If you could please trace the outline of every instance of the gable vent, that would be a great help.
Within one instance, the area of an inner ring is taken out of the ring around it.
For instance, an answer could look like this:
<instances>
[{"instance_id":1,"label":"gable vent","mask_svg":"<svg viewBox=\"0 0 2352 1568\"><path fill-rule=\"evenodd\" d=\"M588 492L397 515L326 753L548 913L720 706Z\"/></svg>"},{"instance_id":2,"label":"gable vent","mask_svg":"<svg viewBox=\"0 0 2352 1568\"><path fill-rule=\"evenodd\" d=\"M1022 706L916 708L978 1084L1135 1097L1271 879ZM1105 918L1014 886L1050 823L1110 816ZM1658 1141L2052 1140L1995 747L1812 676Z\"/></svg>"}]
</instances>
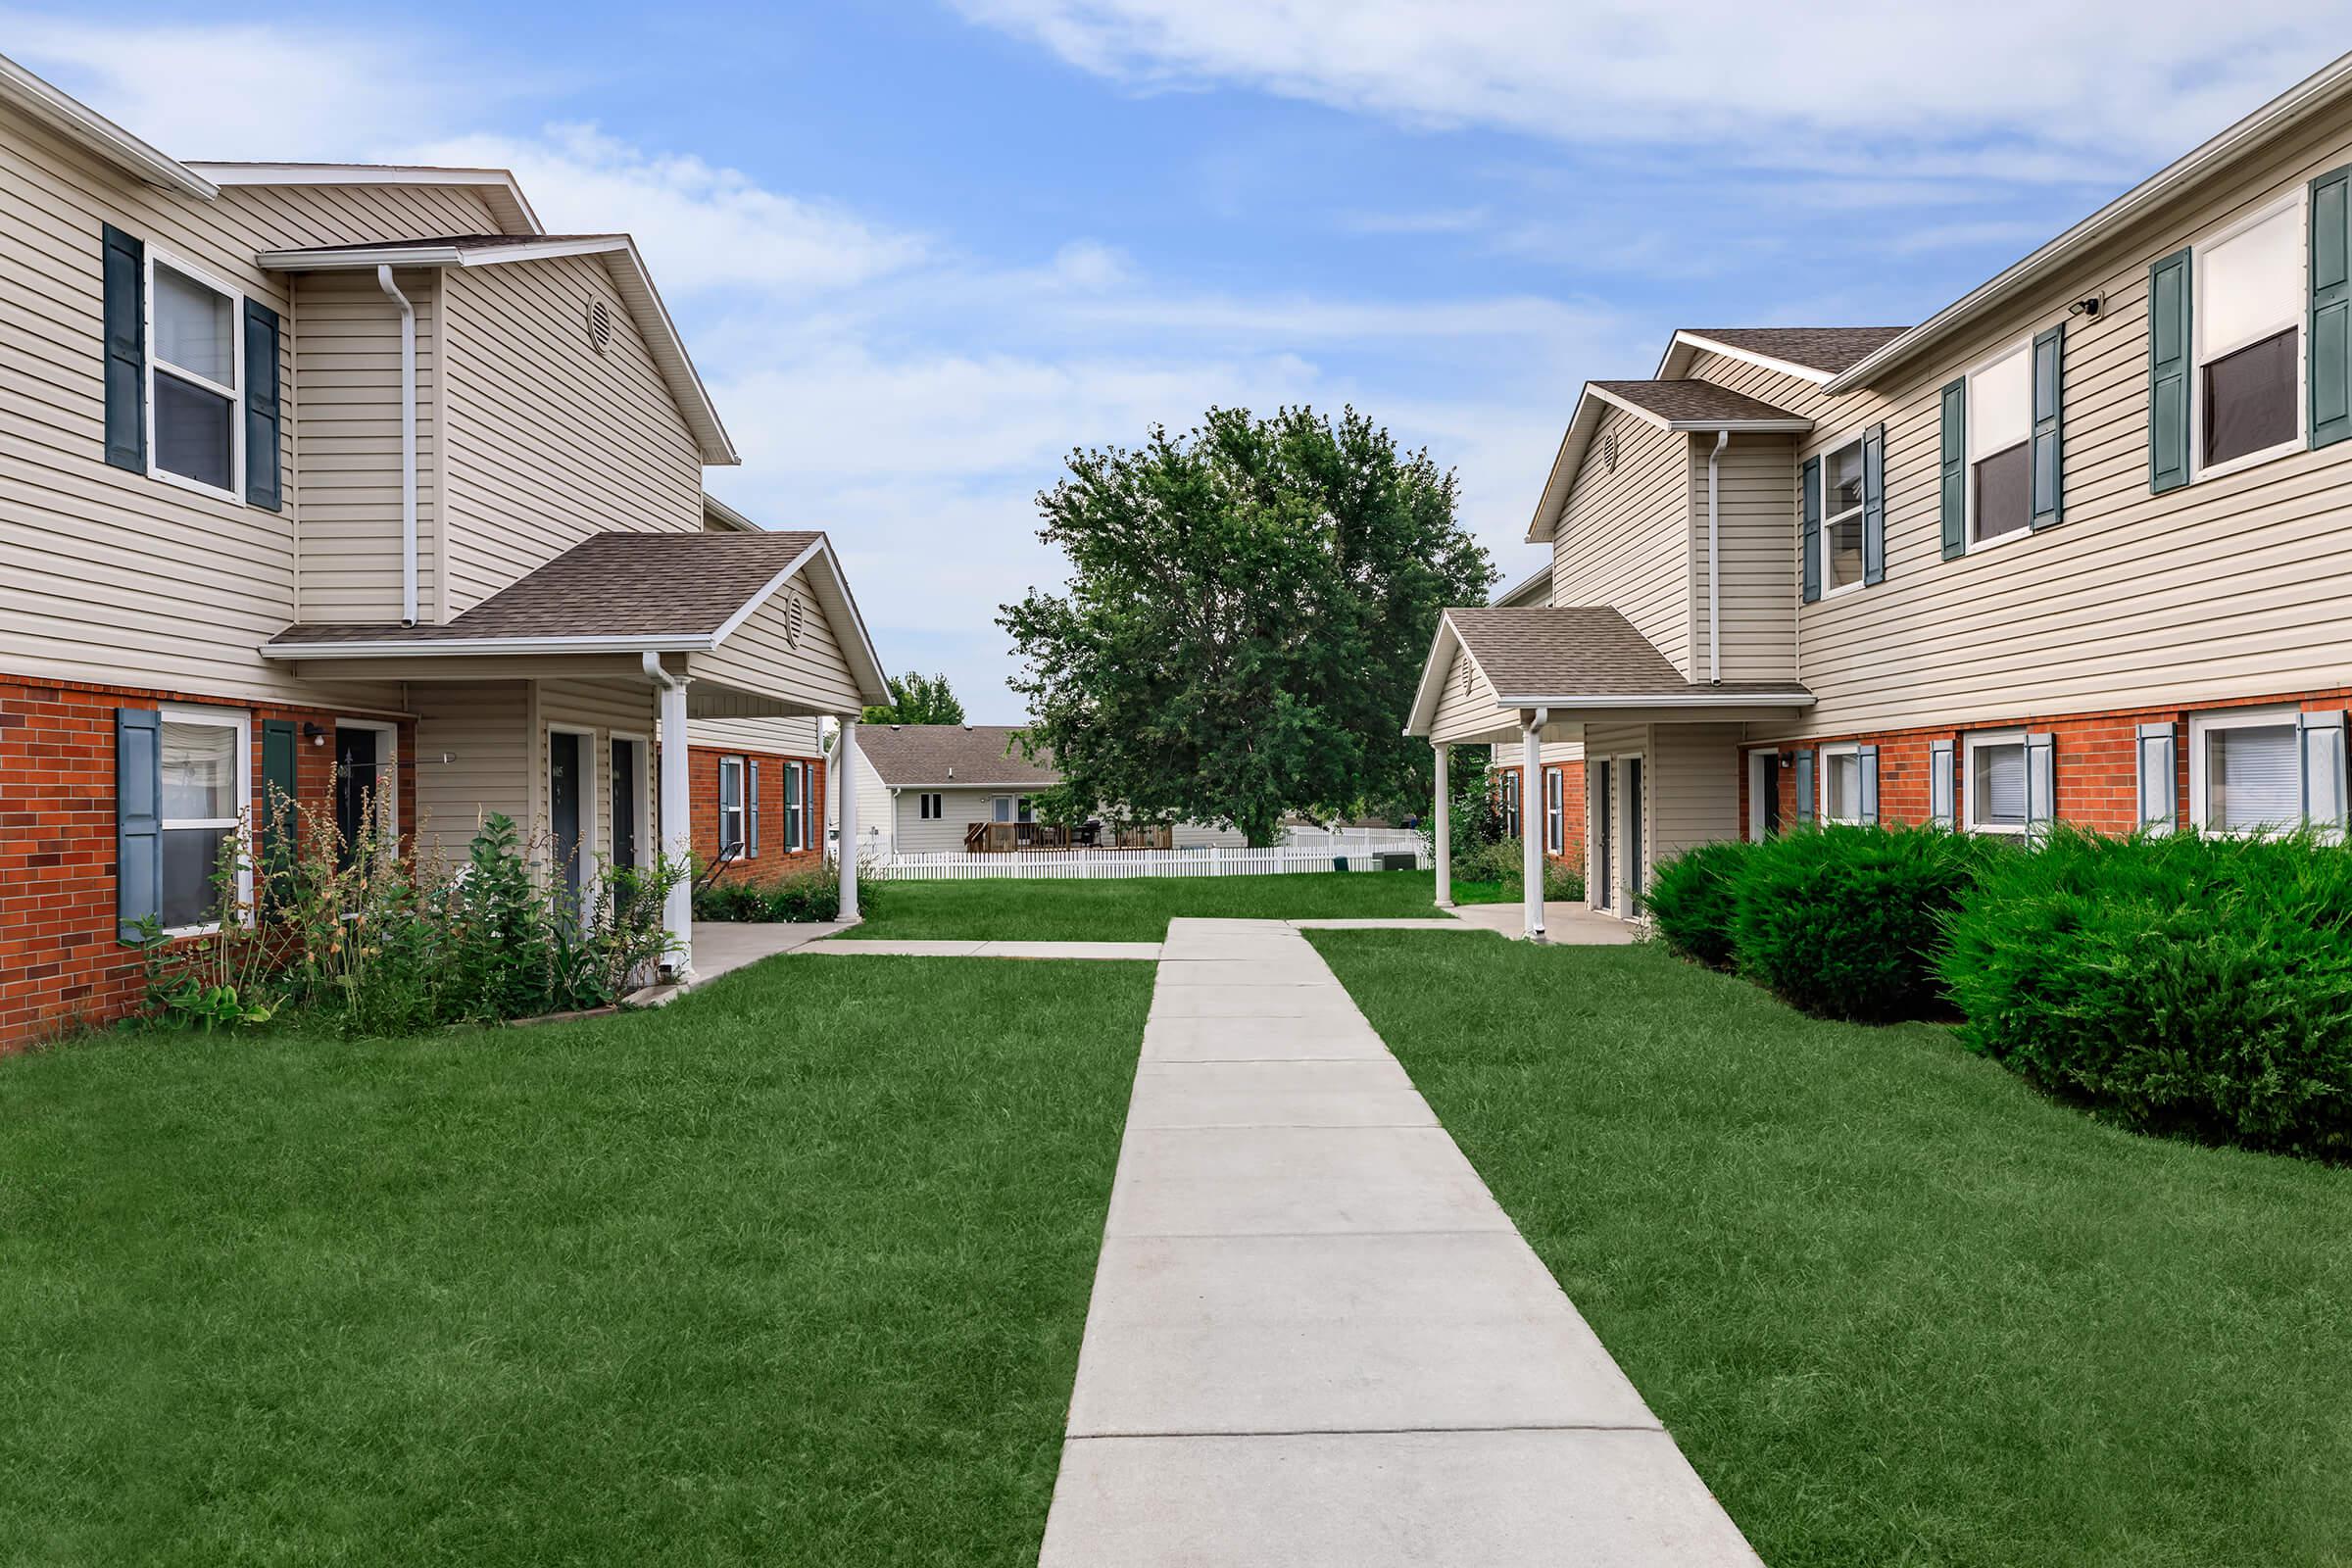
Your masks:
<instances>
[{"instance_id":1,"label":"gable vent","mask_svg":"<svg viewBox=\"0 0 2352 1568\"><path fill-rule=\"evenodd\" d=\"M804 599L797 590L790 590L787 595L785 634L788 646L798 649L804 633L806 610Z\"/></svg>"},{"instance_id":2,"label":"gable vent","mask_svg":"<svg viewBox=\"0 0 2352 1568\"><path fill-rule=\"evenodd\" d=\"M1462 696L1466 701L1473 695L1474 683L1473 667L1466 657L1460 661L1460 683Z\"/></svg>"},{"instance_id":3,"label":"gable vent","mask_svg":"<svg viewBox=\"0 0 2352 1568\"><path fill-rule=\"evenodd\" d=\"M1614 430L1604 433L1602 441L1602 458L1606 471L1613 474L1618 467L1619 454L1618 436Z\"/></svg>"},{"instance_id":4,"label":"gable vent","mask_svg":"<svg viewBox=\"0 0 2352 1568\"><path fill-rule=\"evenodd\" d=\"M585 322L588 337L597 353L601 355L607 352L611 344L613 332L613 322L611 311L602 300L592 300L587 306Z\"/></svg>"}]
</instances>

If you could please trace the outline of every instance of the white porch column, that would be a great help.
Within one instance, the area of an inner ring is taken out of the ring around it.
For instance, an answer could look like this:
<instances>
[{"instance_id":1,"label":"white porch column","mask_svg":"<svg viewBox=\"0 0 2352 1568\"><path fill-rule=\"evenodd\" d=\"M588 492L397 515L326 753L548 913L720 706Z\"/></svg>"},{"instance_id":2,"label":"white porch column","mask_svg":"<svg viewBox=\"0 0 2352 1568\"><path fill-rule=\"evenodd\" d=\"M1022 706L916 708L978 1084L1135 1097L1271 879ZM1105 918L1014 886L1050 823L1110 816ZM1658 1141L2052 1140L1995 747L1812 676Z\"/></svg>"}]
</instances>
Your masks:
<instances>
[{"instance_id":1,"label":"white porch column","mask_svg":"<svg viewBox=\"0 0 2352 1568\"><path fill-rule=\"evenodd\" d=\"M688 867L694 845L690 799L687 678L672 676L659 687L660 770L659 791L662 855L683 872ZM682 875L665 896L663 922L675 943L671 961L674 974L682 980L692 969L692 890L690 873Z\"/></svg>"},{"instance_id":2,"label":"white porch column","mask_svg":"<svg viewBox=\"0 0 2352 1568\"><path fill-rule=\"evenodd\" d=\"M835 761L838 774L840 807L838 815L840 895L839 918L853 923L859 919L858 904L858 856L856 770L858 758L856 717L845 716L840 719Z\"/></svg>"},{"instance_id":3,"label":"white porch column","mask_svg":"<svg viewBox=\"0 0 2352 1568\"><path fill-rule=\"evenodd\" d=\"M1541 751L1542 731L1548 714L1539 709L1523 724L1523 764L1519 790L1523 846L1524 933L1533 941L1544 941L1543 832L1544 826Z\"/></svg>"},{"instance_id":4,"label":"white porch column","mask_svg":"<svg viewBox=\"0 0 2352 1568\"><path fill-rule=\"evenodd\" d=\"M1433 819L1436 906L1449 908L1453 904L1450 893L1450 830L1449 747L1433 742L1435 780L1435 813Z\"/></svg>"}]
</instances>

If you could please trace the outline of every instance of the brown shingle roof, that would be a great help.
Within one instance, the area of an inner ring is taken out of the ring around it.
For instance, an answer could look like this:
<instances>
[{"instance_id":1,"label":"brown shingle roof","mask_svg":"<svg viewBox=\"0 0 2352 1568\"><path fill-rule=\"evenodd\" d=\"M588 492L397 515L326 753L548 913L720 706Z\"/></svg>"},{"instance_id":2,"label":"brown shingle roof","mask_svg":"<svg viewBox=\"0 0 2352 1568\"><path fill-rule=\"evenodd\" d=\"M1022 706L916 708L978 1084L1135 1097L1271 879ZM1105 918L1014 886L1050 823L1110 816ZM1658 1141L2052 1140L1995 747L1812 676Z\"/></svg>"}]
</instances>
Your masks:
<instances>
[{"instance_id":1,"label":"brown shingle roof","mask_svg":"<svg viewBox=\"0 0 2352 1568\"><path fill-rule=\"evenodd\" d=\"M1794 682L1725 682L1717 685L1690 682L1616 610L1603 607L1478 607L1447 610L1446 616L1500 699L1594 697L1674 697L1699 693L1780 695L1805 690Z\"/></svg>"},{"instance_id":2,"label":"brown shingle roof","mask_svg":"<svg viewBox=\"0 0 2352 1568\"><path fill-rule=\"evenodd\" d=\"M703 636L714 632L792 563L824 537L820 532L694 532L655 533L613 532L594 535L443 625L402 626L378 623L293 624L272 640L273 644L394 641L408 643L507 638Z\"/></svg>"},{"instance_id":3,"label":"brown shingle roof","mask_svg":"<svg viewBox=\"0 0 2352 1568\"><path fill-rule=\"evenodd\" d=\"M1686 328L1690 334L1832 374L1844 370L1909 329L1897 326L1856 327Z\"/></svg>"},{"instance_id":4,"label":"brown shingle roof","mask_svg":"<svg viewBox=\"0 0 2352 1568\"><path fill-rule=\"evenodd\" d=\"M1707 381L1691 379L1598 381L1589 383L1592 389L1622 400L1667 420L1714 420L1737 421L1763 420L1803 421L1803 416Z\"/></svg>"},{"instance_id":5,"label":"brown shingle roof","mask_svg":"<svg viewBox=\"0 0 2352 1568\"><path fill-rule=\"evenodd\" d=\"M1041 788L1061 782L1058 771L1026 759L1012 744L1020 726L870 724L858 727L858 750L887 786L1009 785Z\"/></svg>"}]
</instances>

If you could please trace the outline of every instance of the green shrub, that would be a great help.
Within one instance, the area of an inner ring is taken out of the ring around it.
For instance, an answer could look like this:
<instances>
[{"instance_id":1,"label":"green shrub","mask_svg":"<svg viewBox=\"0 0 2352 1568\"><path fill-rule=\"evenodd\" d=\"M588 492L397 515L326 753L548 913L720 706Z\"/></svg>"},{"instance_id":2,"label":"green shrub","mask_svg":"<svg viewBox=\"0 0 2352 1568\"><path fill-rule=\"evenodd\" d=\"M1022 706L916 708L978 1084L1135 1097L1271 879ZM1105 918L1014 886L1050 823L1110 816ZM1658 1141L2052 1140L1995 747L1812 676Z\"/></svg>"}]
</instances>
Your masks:
<instances>
[{"instance_id":1,"label":"green shrub","mask_svg":"<svg viewBox=\"0 0 2352 1568\"><path fill-rule=\"evenodd\" d=\"M1878 1022L1937 1015L1948 1007L1936 961L1942 946L1942 921L1957 906L1979 859L2009 847L1934 829L1834 826L1785 835L1752 847L1735 889L1734 947L1738 966L1799 1009L1822 1016Z\"/></svg>"},{"instance_id":2,"label":"green shrub","mask_svg":"<svg viewBox=\"0 0 2352 1568\"><path fill-rule=\"evenodd\" d=\"M1654 867L1645 906L1659 935L1674 952L1714 968L1730 967L1734 956L1733 927L1739 881L1745 868L1751 846L1740 841L1723 841L1694 847Z\"/></svg>"},{"instance_id":3,"label":"green shrub","mask_svg":"<svg viewBox=\"0 0 2352 1568\"><path fill-rule=\"evenodd\" d=\"M2183 834L2120 841L2061 832L2038 855L1998 858L1985 866L1978 889L1951 919L1942 973L1965 1017L1962 1040L2046 1089L2137 1129L2337 1158L2352 1156L2352 851L2300 839L2235 841Z\"/></svg>"},{"instance_id":4,"label":"green shrub","mask_svg":"<svg viewBox=\"0 0 2352 1568\"><path fill-rule=\"evenodd\" d=\"M1515 898L1524 874L1522 842L1515 838L1484 843L1452 858L1452 876L1455 883L1495 884L1510 890ZM1577 902L1585 897L1586 884L1583 872L1572 866L1564 865L1547 857L1544 860L1544 897L1549 901Z\"/></svg>"},{"instance_id":5,"label":"green shrub","mask_svg":"<svg viewBox=\"0 0 2352 1568\"><path fill-rule=\"evenodd\" d=\"M694 916L697 920L763 922L832 921L839 918L840 891L838 877L834 873L810 871L791 874L769 882L724 881L698 888L694 895ZM871 912L877 884L870 880L859 881L861 910Z\"/></svg>"}]
</instances>

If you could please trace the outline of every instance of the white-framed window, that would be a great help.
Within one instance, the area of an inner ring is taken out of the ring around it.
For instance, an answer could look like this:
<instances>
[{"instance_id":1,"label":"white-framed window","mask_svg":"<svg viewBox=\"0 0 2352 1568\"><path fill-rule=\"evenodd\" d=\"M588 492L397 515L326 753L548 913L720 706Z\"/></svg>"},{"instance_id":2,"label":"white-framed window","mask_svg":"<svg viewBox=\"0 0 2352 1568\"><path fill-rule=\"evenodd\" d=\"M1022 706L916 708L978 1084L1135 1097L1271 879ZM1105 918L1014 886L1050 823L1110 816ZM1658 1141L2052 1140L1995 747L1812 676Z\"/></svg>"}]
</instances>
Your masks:
<instances>
[{"instance_id":1,"label":"white-framed window","mask_svg":"<svg viewBox=\"0 0 2352 1568\"><path fill-rule=\"evenodd\" d=\"M722 856L731 846L746 846L747 828L745 807L745 760L741 757L722 757L718 763L718 805L719 852Z\"/></svg>"},{"instance_id":2,"label":"white-framed window","mask_svg":"<svg viewBox=\"0 0 2352 1568\"><path fill-rule=\"evenodd\" d=\"M1564 855L1564 770L1557 766L1544 768L1544 848L1548 855Z\"/></svg>"},{"instance_id":3,"label":"white-framed window","mask_svg":"<svg viewBox=\"0 0 2352 1568\"><path fill-rule=\"evenodd\" d=\"M937 820L944 818L944 804L942 795L938 793L923 793L918 796L919 816L923 820Z\"/></svg>"},{"instance_id":4,"label":"white-framed window","mask_svg":"<svg viewBox=\"0 0 2352 1568\"><path fill-rule=\"evenodd\" d=\"M1966 544L1971 550L2027 534L2032 527L2033 344L2028 337L1967 372Z\"/></svg>"},{"instance_id":5,"label":"white-framed window","mask_svg":"<svg viewBox=\"0 0 2352 1568\"><path fill-rule=\"evenodd\" d=\"M806 850L806 787L807 771L803 763L788 761L785 765L785 849L788 853Z\"/></svg>"},{"instance_id":6,"label":"white-framed window","mask_svg":"<svg viewBox=\"0 0 2352 1568\"><path fill-rule=\"evenodd\" d=\"M2031 827L2030 771L2026 734L2021 731L1971 733L1966 736L1963 774L1963 825L1969 832L2025 835Z\"/></svg>"},{"instance_id":7,"label":"white-framed window","mask_svg":"<svg viewBox=\"0 0 2352 1568\"><path fill-rule=\"evenodd\" d=\"M2191 380L2191 431L2198 477L2219 475L2301 449L2305 443L2302 338L2308 304L2305 197L2301 190L2194 243L2191 256L2193 368Z\"/></svg>"},{"instance_id":8,"label":"white-framed window","mask_svg":"<svg viewBox=\"0 0 2352 1568\"><path fill-rule=\"evenodd\" d=\"M2291 830L2308 825L2331 836L2340 834L2345 820L2345 733L2342 713L2307 713L2288 707L2221 710L2190 715L2190 817L2201 831L2237 836Z\"/></svg>"},{"instance_id":9,"label":"white-framed window","mask_svg":"<svg viewBox=\"0 0 2352 1568\"><path fill-rule=\"evenodd\" d=\"M158 917L164 929L175 937L218 929L221 891L215 880L224 845L235 838L250 807L251 773L250 714L238 710L166 706L160 710L160 821L162 872ZM239 904L251 898L251 867L241 861L236 872Z\"/></svg>"},{"instance_id":10,"label":"white-framed window","mask_svg":"<svg viewBox=\"0 0 2352 1568\"><path fill-rule=\"evenodd\" d=\"M1818 763L1820 772L1820 820L1825 823L1860 824L1864 819L1863 804L1862 761L1858 743L1821 747Z\"/></svg>"},{"instance_id":11,"label":"white-framed window","mask_svg":"<svg viewBox=\"0 0 2352 1568\"><path fill-rule=\"evenodd\" d=\"M1863 435L1858 431L1848 439L1819 452L1822 513L1817 543L1821 591L1824 599L1864 584L1865 460Z\"/></svg>"},{"instance_id":12,"label":"white-framed window","mask_svg":"<svg viewBox=\"0 0 2352 1568\"><path fill-rule=\"evenodd\" d=\"M993 819L1000 823L1028 823L1033 821L1033 807L1031 798L1027 796L1010 796L1001 795L993 798Z\"/></svg>"},{"instance_id":13,"label":"white-framed window","mask_svg":"<svg viewBox=\"0 0 2352 1568\"><path fill-rule=\"evenodd\" d=\"M1522 831L1520 778L1518 769L1509 769L1501 772L1499 797L1501 809L1504 838L1517 839Z\"/></svg>"},{"instance_id":14,"label":"white-framed window","mask_svg":"<svg viewBox=\"0 0 2352 1568\"><path fill-rule=\"evenodd\" d=\"M147 397L150 433L149 471L153 477L234 501L244 496L244 459L242 293L151 247L147 250Z\"/></svg>"}]
</instances>

